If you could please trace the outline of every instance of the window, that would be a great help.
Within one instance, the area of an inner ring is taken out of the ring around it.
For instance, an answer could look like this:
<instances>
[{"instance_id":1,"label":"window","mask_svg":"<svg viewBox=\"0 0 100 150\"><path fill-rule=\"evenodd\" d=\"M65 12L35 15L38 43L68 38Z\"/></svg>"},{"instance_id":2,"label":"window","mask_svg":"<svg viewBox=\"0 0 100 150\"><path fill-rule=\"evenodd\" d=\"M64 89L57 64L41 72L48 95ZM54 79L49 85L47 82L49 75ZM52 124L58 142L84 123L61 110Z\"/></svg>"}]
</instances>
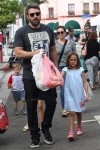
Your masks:
<instances>
[{"instance_id":1,"label":"window","mask_svg":"<svg viewBox=\"0 0 100 150\"><path fill-rule=\"evenodd\" d=\"M94 14L99 14L99 3L94 3L94 11L93 9Z\"/></svg>"},{"instance_id":2,"label":"window","mask_svg":"<svg viewBox=\"0 0 100 150\"><path fill-rule=\"evenodd\" d=\"M83 3L83 13L85 14L89 14L89 3Z\"/></svg>"},{"instance_id":3,"label":"window","mask_svg":"<svg viewBox=\"0 0 100 150\"><path fill-rule=\"evenodd\" d=\"M49 8L49 18L54 18L54 8Z\"/></svg>"},{"instance_id":4,"label":"window","mask_svg":"<svg viewBox=\"0 0 100 150\"><path fill-rule=\"evenodd\" d=\"M85 3L84 2L83 7L85 10L89 10L89 3Z\"/></svg>"},{"instance_id":5,"label":"window","mask_svg":"<svg viewBox=\"0 0 100 150\"><path fill-rule=\"evenodd\" d=\"M68 4L68 15L75 15L75 5L73 4Z\"/></svg>"}]
</instances>

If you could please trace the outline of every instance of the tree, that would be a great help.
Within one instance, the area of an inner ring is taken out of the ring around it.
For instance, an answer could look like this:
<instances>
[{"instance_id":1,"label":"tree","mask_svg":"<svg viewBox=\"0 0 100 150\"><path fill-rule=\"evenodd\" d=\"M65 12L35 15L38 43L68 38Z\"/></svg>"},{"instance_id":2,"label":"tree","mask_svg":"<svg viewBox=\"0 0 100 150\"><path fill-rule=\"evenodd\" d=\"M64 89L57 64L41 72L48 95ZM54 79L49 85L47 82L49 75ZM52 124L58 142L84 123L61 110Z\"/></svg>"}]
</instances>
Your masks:
<instances>
[{"instance_id":1,"label":"tree","mask_svg":"<svg viewBox=\"0 0 100 150\"><path fill-rule=\"evenodd\" d=\"M0 30L6 29L8 24L16 23L15 22L16 18L16 14L18 13L22 13L22 7L19 2L18 0L0 0Z\"/></svg>"},{"instance_id":2,"label":"tree","mask_svg":"<svg viewBox=\"0 0 100 150\"><path fill-rule=\"evenodd\" d=\"M23 5L24 3L24 7L27 3L35 2L39 4L39 5L43 3L47 2L47 0L23 0L21 1Z\"/></svg>"}]
</instances>

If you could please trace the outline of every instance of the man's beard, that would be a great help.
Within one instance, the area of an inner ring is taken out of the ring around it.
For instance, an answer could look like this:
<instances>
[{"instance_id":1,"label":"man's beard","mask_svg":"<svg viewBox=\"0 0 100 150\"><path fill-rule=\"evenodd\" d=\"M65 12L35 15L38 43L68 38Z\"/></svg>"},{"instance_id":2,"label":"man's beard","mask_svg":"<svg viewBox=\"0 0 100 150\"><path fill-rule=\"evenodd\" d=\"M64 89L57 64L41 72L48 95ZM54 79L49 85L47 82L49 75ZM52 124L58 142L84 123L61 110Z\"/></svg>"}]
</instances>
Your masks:
<instances>
[{"instance_id":1,"label":"man's beard","mask_svg":"<svg viewBox=\"0 0 100 150\"><path fill-rule=\"evenodd\" d=\"M37 20L29 20L32 25L33 26L37 27L40 23L40 20L36 19Z\"/></svg>"}]
</instances>

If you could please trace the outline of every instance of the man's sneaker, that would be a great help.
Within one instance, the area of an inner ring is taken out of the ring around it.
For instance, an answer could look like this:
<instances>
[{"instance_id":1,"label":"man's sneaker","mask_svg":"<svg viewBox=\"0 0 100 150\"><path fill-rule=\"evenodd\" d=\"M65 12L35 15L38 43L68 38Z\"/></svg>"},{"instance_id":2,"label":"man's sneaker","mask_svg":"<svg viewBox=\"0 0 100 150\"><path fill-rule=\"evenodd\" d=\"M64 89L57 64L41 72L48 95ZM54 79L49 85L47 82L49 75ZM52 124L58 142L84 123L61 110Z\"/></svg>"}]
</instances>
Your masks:
<instances>
[{"instance_id":1,"label":"man's sneaker","mask_svg":"<svg viewBox=\"0 0 100 150\"><path fill-rule=\"evenodd\" d=\"M31 146L31 148L38 148L40 144L40 134L39 136L35 136L32 141Z\"/></svg>"},{"instance_id":2,"label":"man's sneaker","mask_svg":"<svg viewBox=\"0 0 100 150\"><path fill-rule=\"evenodd\" d=\"M25 109L22 109L22 114L24 115L28 114L27 113Z\"/></svg>"},{"instance_id":3,"label":"man's sneaker","mask_svg":"<svg viewBox=\"0 0 100 150\"><path fill-rule=\"evenodd\" d=\"M53 144L53 140L51 134L50 135L49 129L42 129L42 131L44 135L45 138L44 139L45 143L51 145L49 144Z\"/></svg>"},{"instance_id":4,"label":"man's sneaker","mask_svg":"<svg viewBox=\"0 0 100 150\"><path fill-rule=\"evenodd\" d=\"M18 110L16 109L14 109L14 115L19 115Z\"/></svg>"},{"instance_id":5,"label":"man's sneaker","mask_svg":"<svg viewBox=\"0 0 100 150\"><path fill-rule=\"evenodd\" d=\"M82 127L77 125L76 127L76 131L77 135L82 135L83 134Z\"/></svg>"}]
</instances>

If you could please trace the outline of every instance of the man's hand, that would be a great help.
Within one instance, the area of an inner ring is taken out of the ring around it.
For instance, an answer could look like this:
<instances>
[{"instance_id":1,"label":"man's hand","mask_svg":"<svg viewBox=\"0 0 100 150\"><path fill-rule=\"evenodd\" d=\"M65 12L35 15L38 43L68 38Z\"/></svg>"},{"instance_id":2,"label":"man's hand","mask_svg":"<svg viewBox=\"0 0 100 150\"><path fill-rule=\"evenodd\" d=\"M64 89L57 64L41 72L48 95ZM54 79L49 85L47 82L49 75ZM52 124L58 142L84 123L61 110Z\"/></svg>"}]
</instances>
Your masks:
<instances>
[{"instance_id":1,"label":"man's hand","mask_svg":"<svg viewBox=\"0 0 100 150\"><path fill-rule=\"evenodd\" d=\"M45 52L45 50L43 49L37 49L39 50L32 51L33 55L37 54L41 53L39 54L44 54Z\"/></svg>"}]
</instances>

